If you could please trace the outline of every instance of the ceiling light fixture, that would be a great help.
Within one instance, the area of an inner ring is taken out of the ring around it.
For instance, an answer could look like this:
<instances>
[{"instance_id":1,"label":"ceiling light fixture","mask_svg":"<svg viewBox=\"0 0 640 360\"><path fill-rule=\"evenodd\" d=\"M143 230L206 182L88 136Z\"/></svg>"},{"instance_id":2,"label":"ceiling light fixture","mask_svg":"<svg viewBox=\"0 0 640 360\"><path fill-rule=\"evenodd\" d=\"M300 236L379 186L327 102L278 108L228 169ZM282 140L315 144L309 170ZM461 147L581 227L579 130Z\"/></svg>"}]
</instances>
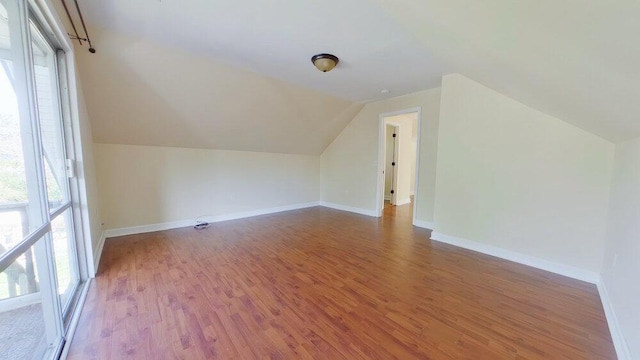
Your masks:
<instances>
[{"instance_id":1,"label":"ceiling light fixture","mask_svg":"<svg viewBox=\"0 0 640 360\"><path fill-rule=\"evenodd\" d=\"M324 53L315 55L311 58L312 62L317 69L323 72L327 72L331 70L339 63L339 58L333 55Z\"/></svg>"}]
</instances>

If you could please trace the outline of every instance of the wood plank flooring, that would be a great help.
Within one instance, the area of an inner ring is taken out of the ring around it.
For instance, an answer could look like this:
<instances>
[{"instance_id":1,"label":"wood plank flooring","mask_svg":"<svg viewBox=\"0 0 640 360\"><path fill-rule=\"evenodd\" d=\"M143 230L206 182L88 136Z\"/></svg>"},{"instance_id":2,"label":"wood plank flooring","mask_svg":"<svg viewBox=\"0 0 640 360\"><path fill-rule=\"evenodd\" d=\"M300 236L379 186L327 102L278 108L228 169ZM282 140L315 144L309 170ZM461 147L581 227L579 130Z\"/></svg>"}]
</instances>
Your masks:
<instances>
[{"instance_id":1,"label":"wood plank flooring","mask_svg":"<svg viewBox=\"0 0 640 360\"><path fill-rule=\"evenodd\" d=\"M214 224L204 231L188 228L107 239L99 273L89 290L87 299L68 359L529 359L616 359L602 307L595 286L543 271L429 240L429 231L411 226L411 205L385 208L385 217L378 219L319 207Z\"/></svg>"}]
</instances>

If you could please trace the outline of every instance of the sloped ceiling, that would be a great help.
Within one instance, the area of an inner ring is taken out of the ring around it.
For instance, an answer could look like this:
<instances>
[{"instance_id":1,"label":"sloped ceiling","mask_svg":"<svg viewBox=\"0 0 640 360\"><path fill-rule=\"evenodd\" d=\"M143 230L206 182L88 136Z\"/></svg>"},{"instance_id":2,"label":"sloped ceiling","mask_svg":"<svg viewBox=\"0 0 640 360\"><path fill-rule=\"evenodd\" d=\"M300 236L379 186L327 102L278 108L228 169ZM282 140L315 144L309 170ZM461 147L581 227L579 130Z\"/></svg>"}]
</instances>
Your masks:
<instances>
[{"instance_id":1,"label":"sloped ceiling","mask_svg":"<svg viewBox=\"0 0 640 360\"><path fill-rule=\"evenodd\" d=\"M98 53L78 52L78 62L83 89L91 121L94 141L100 143L184 147L318 155L354 117L363 105L307 88L298 86L193 54L106 32L95 31L92 35L100 47Z\"/></svg>"},{"instance_id":2,"label":"sloped ceiling","mask_svg":"<svg viewBox=\"0 0 640 360\"><path fill-rule=\"evenodd\" d=\"M326 0L321 2L312 0L233 1L227 0L86 0L80 2L92 32L98 53L81 55L82 77L88 97L96 141L176 145L192 143L194 147L207 147L301 153L319 153L359 109L353 102L371 101L439 86L440 76L456 71L522 102L614 142L640 136L640 73L638 66L640 43L634 39L640 32L640 3L628 0L609 2L598 0ZM314 69L309 59L318 52L331 52L342 58L339 67L326 75ZM272 99L252 86L258 73L280 99ZM150 120L146 105L157 103L166 108L160 122ZM118 90L122 85L136 91L137 100ZM156 127L165 128L174 137L157 135ZM117 102L104 100L104 93L115 94ZM277 103L279 111L264 111ZM245 76L254 80L233 80ZM245 104L264 100L256 106ZM114 116L102 114L110 109ZM128 105L118 108L118 101Z\"/></svg>"},{"instance_id":3,"label":"sloped ceiling","mask_svg":"<svg viewBox=\"0 0 640 360\"><path fill-rule=\"evenodd\" d=\"M454 70L526 104L614 142L640 136L640 43L637 39L640 32L640 2L633 0L602 1L598 0L483 0L372 0L421 41L422 45Z\"/></svg>"},{"instance_id":4,"label":"sloped ceiling","mask_svg":"<svg viewBox=\"0 0 640 360\"><path fill-rule=\"evenodd\" d=\"M314 88L327 93L354 101L366 101L404 94L439 86L441 74L446 70L440 68L430 52L415 38L381 8L368 0L271 0L267 1L253 0L242 1L220 0L80 0L90 24L111 31L125 33L144 40L180 48L243 67L299 85ZM310 60L313 55L325 52L335 54L342 60L336 70L323 74L313 67ZM380 93L382 89L391 90L387 96Z\"/></svg>"}]
</instances>

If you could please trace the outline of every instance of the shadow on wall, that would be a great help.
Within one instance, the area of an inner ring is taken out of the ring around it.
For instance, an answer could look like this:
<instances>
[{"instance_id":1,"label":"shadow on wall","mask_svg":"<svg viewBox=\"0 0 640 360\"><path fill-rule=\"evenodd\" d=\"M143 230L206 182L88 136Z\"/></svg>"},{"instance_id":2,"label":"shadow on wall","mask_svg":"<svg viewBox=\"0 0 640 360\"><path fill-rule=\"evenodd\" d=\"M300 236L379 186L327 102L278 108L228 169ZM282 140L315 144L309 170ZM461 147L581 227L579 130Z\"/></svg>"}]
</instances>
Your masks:
<instances>
[{"instance_id":1,"label":"shadow on wall","mask_svg":"<svg viewBox=\"0 0 640 360\"><path fill-rule=\"evenodd\" d=\"M167 99L160 94L155 87L143 78L141 73L127 58L127 54L135 54L135 45L118 48L117 39L102 36L99 32L96 41L101 42L101 52L94 54L83 52L77 53L87 108L92 122L94 141L98 143L149 144L153 143L159 131L177 134L190 132L196 137L206 137L196 128L189 128L189 124ZM163 73L157 73L156 76L168 78L170 71ZM153 61L148 55L140 57L145 61ZM165 146L177 146L178 144L169 142ZM186 93L190 89L181 89Z\"/></svg>"}]
</instances>

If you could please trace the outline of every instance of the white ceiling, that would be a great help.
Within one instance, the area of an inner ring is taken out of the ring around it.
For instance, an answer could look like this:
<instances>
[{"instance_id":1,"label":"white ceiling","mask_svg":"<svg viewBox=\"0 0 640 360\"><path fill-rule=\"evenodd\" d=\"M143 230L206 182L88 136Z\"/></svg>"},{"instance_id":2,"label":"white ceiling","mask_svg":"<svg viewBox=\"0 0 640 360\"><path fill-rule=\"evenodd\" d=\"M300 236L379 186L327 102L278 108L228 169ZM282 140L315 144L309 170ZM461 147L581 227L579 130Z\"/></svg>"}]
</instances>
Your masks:
<instances>
[{"instance_id":1,"label":"white ceiling","mask_svg":"<svg viewBox=\"0 0 640 360\"><path fill-rule=\"evenodd\" d=\"M364 101L389 97L438 86L443 74L458 72L524 103L613 141L640 136L640 42L636 40L640 31L640 2L629 0L604 1L595 0L285 0L258 1L204 0L85 0L81 4L90 27L98 27L208 56L295 84L316 89L349 100ZM325 75L312 68L309 57L318 52L330 52L342 58L339 67ZM388 95L380 94L381 89L392 90Z\"/></svg>"},{"instance_id":2,"label":"white ceiling","mask_svg":"<svg viewBox=\"0 0 640 360\"><path fill-rule=\"evenodd\" d=\"M90 26L96 26L206 55L296 84L313 88L354 101L365 101L400 95L439 86L443 70L424 47L380 8L367 0L272 0L268 1L196 0L90 0L80 3ZM314 68L310 60L313 55L325 52L336 54L340 59L339 67L328 73L322 73ZM382 89L390 90L390 94L381 94Z\"/></svg>"}]
</instances>

